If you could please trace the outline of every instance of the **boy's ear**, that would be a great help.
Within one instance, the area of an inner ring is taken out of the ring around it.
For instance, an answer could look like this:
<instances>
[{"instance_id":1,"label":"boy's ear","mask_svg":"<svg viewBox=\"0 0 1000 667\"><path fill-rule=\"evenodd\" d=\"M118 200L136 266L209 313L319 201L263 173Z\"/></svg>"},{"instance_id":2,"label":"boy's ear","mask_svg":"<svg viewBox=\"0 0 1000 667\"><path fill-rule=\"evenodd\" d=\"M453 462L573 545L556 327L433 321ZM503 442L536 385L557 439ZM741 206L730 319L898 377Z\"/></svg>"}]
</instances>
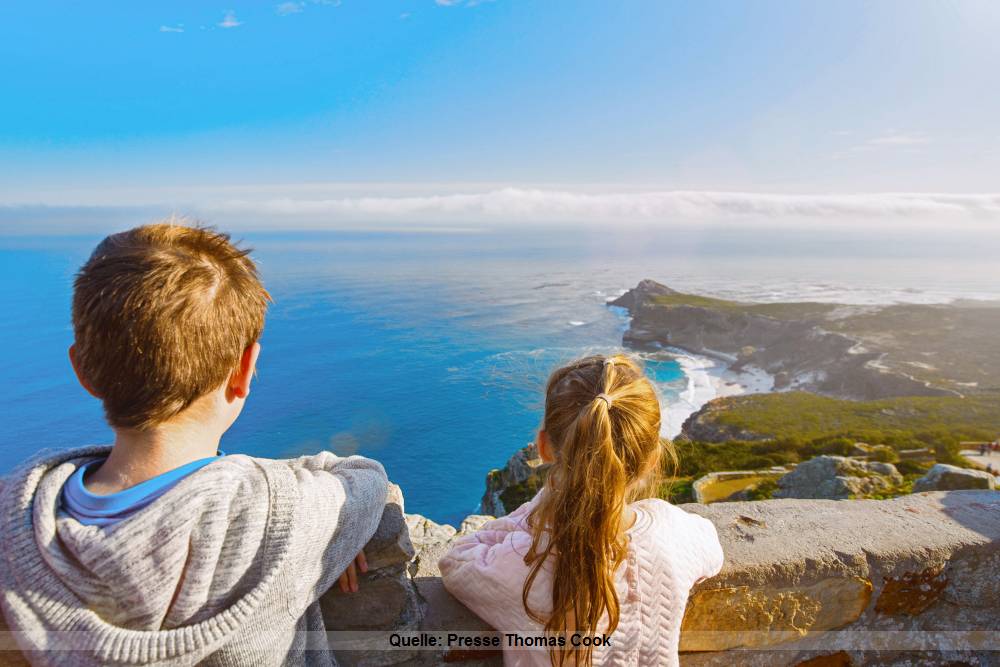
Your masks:
<instances>
[{"instance_id":1,"label":"boy's ear","mask_svg":"<svg viewBox=\"0 0 1000 667\"><path fill-rule=\"evenodd\" d=\"M82 373L77 361L75 343L69 347L68 353L71 365L80 385L90 394L96 398L101 399Z\"/></svg>"},{"instance_id":2,"label":"boy's ear","mask_svg":"<svg viewBox=\"0 0 1000 667\"><path fill-rule=\"evenodd\" d=\"M546 432L544 429L539 429L536 439L536 442L541 459L546 463L553 463L555 459L551 448L551 444Z\"/></svg>"},{"instance_id":3,"label":"boy's ear","mask_svg":"<svg viewBox=\"0 0 1000 667\"><path fill-rule=\"evenodd\" d=\"M241 355L238 366L230 378L228 389L232 395L238 398L244 399L249 395L250 385L255 372L256 364L261 348L259 343L255 342L250 346L245 349Z\"/></svg>"}]
</instances>

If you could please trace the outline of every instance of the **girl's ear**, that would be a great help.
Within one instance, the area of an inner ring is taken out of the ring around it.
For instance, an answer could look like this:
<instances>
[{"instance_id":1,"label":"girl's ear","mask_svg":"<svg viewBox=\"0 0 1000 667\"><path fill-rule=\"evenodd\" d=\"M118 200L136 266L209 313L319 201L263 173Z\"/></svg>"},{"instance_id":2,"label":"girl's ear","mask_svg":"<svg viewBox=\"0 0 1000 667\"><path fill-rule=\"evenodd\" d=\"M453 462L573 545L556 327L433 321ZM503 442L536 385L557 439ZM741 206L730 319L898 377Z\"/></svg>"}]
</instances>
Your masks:
<instances>
[{"instance_id":1,"label":"girl's ear","mask_svg":"<svg viewBox=\"0 0 1000 667\"><path fill-rule=\"evenodd\" d=\"M541 459L546 463L552 463L555 461L554 454L551 448L551 444L546 432L544 429L540 429L537 434L536 443Z\"/></svg>"}]
</instances>

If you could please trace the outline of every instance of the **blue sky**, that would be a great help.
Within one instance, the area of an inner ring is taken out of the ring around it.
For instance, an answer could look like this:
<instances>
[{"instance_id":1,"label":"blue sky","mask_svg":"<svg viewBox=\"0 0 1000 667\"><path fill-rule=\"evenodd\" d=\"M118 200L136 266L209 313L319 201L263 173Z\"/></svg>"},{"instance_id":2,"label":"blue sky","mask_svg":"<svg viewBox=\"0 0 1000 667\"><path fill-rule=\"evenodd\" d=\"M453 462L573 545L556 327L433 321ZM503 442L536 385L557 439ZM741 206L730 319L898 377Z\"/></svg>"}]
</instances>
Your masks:
<instances>
[{"instance_id":1,"label":"blue sky","mask_svg":"<svg viewBox=\"0 0 1000 667\"><path fill-rule=\"evenodd\" d=\"M0 202L9 212L28 206L160 206L216 213L261 206L275 216L422 218L487 215L497 207L544 206L570 212L604 206L612 217L648 210L650 199L606 199L650 192L753 193L733 211L775 205L806 213L825 204L808 197L849 196L824 205L845 214L859 211L857 197L877 193L996 193L1000 161L1000 39L1000 4L991 0L927 1L746 2L433 0L252 3L229 0L223 5L200 2L7 2L0 28L0 89ZM1000 196L918 202L992 217L1000 213ZM676 214L700 205L688 195L651 215ZM906 202L878 200L875 209L912 214ZM602 200L556 200L553 196L604 196ZM707 199L717 213L719 198Z\"/></svg>"}]
</instances>

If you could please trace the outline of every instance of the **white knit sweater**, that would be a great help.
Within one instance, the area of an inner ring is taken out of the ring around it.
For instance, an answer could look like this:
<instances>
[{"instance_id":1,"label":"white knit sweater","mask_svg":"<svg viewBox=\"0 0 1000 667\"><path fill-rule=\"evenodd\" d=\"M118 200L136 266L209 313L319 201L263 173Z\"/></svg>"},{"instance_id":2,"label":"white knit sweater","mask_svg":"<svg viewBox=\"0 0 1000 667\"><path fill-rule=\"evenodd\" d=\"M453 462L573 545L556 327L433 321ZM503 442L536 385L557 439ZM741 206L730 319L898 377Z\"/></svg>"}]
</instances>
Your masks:
<instances>
[{"instance_id":1,"label":"white knit sweater","mask_svg":"<svg viewBox=\"0 0 1000 667\"><path fill-rule=\"evenodd\" d=\"M381 464L361 457L339 458L328 452L292 460L271 460L229 455L188 476L136 515L109 526L85 526L60 509L60 492L66 479L86 460L107 455L108 447L60 451L36 459L9 476L0 495L0 575L2 612L28 659L38 665L230 665L333 664L330 652L305 641L326 635L317 600L335 581L377 529L386 498L387 480Z\"/></svg>"},{"instance_id":2,"label":"white knit sweater","mask_svg":"<svg viewBox=\"0 0 1000 667\"><path fill-rule=\"evenodd\" d=\"M678 648L681 622L691 587L699 580L716 575L723 565L723 554L714 525L705 518L688 513L659 499L648 499L631 504L637 519L628 532L628 557L616 575L620 612L619 625L611 637L611 649L595 649L592 664L605 666L652 665L668 667L678 664ZM542 632L543 627L528 616L522 604L522 588L530 568L523 562L533 540L526 519L538 500L538 496L511 514L491 522L472 535L459 539L439 563L445 588L499 632ZM552 565L549 560L534 582L529 597L529 605L544 616L551 612ZM504 665L550 665L550 657L545 649L505 651Z\"/></svg>"}]
</instances>

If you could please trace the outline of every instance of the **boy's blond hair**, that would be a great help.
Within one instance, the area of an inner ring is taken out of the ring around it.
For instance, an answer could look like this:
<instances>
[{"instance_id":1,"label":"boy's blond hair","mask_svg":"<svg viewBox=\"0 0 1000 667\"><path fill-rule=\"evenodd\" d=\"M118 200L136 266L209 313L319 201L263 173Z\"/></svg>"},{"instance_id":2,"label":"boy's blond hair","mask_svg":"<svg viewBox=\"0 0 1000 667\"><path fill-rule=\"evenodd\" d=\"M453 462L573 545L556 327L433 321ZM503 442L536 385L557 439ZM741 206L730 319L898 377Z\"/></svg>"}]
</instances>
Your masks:
<instances>
[{"instance_id":1,"label":"boy's blond hair","mask_svg":"<svg viewBox=\"0 0 1000 667\"><path fill-rule=\"evenodd\" d=\"M269 295L261 283L248 249L238 249L226 234L173 221L139 227L104 238L75 278L72 310L75 339L75 363L83 379L103 401L107 418L111 426L142 429L152 427L177 415L201 397L222 385L238 367L242 352L261 337Z\"/></svg>"}]
</instances>

